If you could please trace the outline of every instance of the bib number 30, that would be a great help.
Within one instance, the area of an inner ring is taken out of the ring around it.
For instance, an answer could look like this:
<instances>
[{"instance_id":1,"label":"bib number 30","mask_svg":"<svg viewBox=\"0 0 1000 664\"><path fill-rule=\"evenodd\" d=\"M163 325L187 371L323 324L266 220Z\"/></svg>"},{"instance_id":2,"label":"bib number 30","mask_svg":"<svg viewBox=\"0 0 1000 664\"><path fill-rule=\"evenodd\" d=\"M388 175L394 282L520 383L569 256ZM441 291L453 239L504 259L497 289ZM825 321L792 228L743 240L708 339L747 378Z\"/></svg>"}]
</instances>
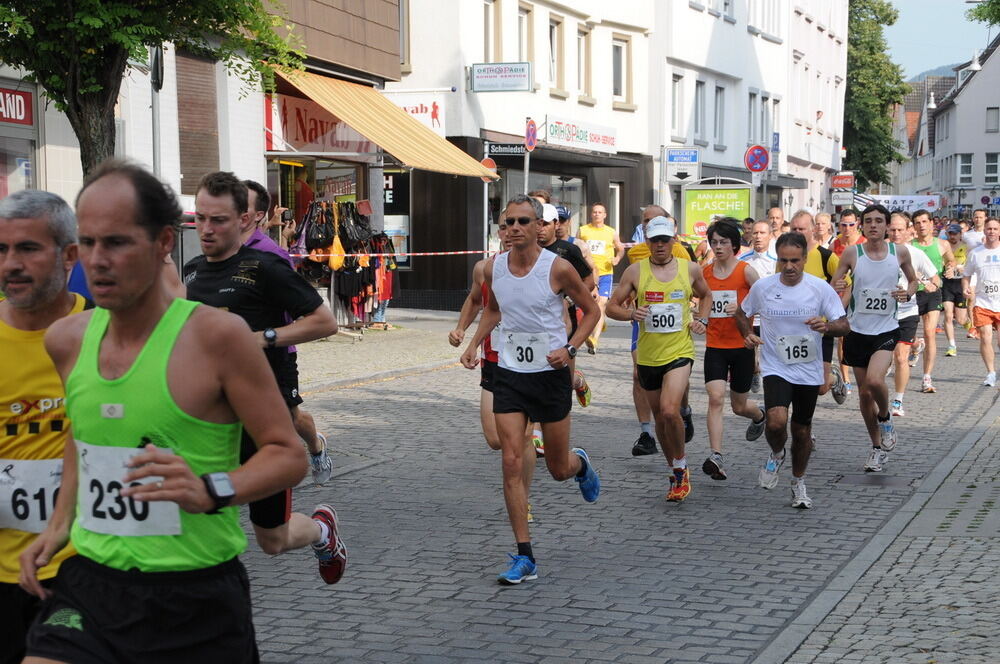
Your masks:
<instances>
[{"instance_id":1,"label":"bib number 30","mask_svg":"<svg viewBox=\"0 0 1000 664\"><path fill-rule=\"evenodd\" d=\"M547 356L548 350L548 335L544 333L505 332L503 353L506 366L514 370L525 371L539 370L548 368Z\"/></svg>"}]
</instances>

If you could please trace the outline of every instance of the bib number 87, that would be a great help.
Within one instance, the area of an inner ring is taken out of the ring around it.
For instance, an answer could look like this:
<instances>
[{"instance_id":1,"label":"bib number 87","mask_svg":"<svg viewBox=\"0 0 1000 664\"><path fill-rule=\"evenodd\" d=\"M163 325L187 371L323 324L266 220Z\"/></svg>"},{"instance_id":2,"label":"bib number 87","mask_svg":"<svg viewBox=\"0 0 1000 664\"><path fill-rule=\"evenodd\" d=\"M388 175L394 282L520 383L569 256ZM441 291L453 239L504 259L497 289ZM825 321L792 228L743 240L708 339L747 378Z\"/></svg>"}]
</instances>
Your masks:
<instances>
[{"instance_id":1,"label":"bib number 87","mask_svg":"<svg viewBox=\"0 0 1000 664\"><path fill-rule=\"evenodd\" d=\"M534 363L534 351L532 347L517 346L515 349L516 360L520 363Z\"/></svg>"},{"instance_id":2,"label":"bib number 87","mask_svg":"<svg viewBox=\"0 0 1000 664\"><path fill-rule=\"evenodd\" d=\"M96 498L92 506L91 513L94 518L121 521L131 514L132 518L138 521L144 521L149 515L149 504L142 501L136 502L131 496L126 500L119 494L124 485L117 481L110 481L106 485L96 478L91 480L89 487L91 495L96 493ZM105 510L101 508L106 495L109 499L114 492L113 503L108 505ZM140 486L140 482L131 482L130 487Z\"/></svg>"},{"instance_id":3,"label":"bib number 87","mask_svg":"<svg viewBox=\"0 0 1000 664\"><path fill-rule=\"evenodd\" d=\"M16 518L22 521L27 521L30 517L33 504L32 499L37 504L39 519L43 521L47 520L49 502L53 510L55 505L59 490L58 486L51 493L51 500L47 499L46 494L46 488L42 487L32 495L30 501L28 491L22 488L15 489L12 493L11 498L11 506L12 512Z\"/></svg>"},{"instance_id":4,"label":"bib number 87","mask_svg":"<svg viewBox=\"0 0 1000 664\"><path fill-rule=\"evenodd\" d=\"M787 360L798 359L805 359L809 357L809 346L804 343L801 344L785 346L786 358Z\"/></svg>"}]
</instances>

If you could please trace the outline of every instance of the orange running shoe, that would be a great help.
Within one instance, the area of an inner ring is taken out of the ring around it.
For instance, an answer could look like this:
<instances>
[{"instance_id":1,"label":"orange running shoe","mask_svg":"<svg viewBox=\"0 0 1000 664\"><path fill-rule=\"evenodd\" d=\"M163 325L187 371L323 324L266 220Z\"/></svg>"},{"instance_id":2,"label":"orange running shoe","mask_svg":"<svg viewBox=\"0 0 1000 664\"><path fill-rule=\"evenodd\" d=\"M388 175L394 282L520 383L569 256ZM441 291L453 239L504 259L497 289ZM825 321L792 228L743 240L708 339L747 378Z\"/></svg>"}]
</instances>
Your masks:
<instances>
[{"instance_id":1,"label":"orange running shoe","mask_svg":"<svg viewBox=\"0 0 1000 664\"><path fill-rule=\"evenodd\" d=\"M666 501L677 502L681 502L688 497L691 491L691 487L689 475L689 469L685 467L684 469L673 469L673 474L670 478L671 485L666 497Z\"/></svg>"}]
</instances>

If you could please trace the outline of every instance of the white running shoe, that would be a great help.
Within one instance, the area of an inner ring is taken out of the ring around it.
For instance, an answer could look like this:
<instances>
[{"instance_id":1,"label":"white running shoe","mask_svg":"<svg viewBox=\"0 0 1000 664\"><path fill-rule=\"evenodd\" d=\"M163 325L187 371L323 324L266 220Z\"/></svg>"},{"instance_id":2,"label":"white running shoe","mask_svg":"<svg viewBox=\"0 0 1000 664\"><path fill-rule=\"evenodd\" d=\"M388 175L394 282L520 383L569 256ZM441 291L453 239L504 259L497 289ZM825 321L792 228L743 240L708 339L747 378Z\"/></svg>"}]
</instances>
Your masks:
<instances>
[{"instance_id":1,"label":"white running shoe","mask_svg":"<svg viewBox=\"0 0 1000 664\"><path fill-rule=\"evenodd\" d=\"M925 349L926 343L925 339L921 337L915 343L911 345L911 353L908 361L909 367L915 367L918 362L923 351Z\"/></svg>"},{"instance_id":2,"label":"white running shoe","mask_svg":"<svg viewBox=\"0 0 1000 664\"><path fill-rule=\"evenodd\" d=\"M996 372L989 372L983 382L983 386L994 387L996 384Z\"/></svg>"},{"instance_id":3,"label":"white running shoe","mask_svg":"<svg viewBox=\"0 0 1000 664\"><path fill-rule=\"evenodd\" d=\"M897 399L892 399L890 406L890 414L894 417L905 417L905 411L903 407L902 401Z\"/></svg>"},{"instance_id":4,"label":"white running shoe","mask_svg":"<svg viewBox=\"0 0 1000 664\"><path fill-rule=\"evenodd\" d=\"M883 422L879 421L880 439L880 444L882 449L887 452L891 451L896 447L897 441L897 435L894 426L891 411L888 420Z\"/></svg>"},{"instance_id":5,"label":"white running shoe","mask_svg":"<svg viewBox=\"0 0 1000 664\"><path fill-rule=\"evenodd\" d=\"M843 379L843 376L839 366L833 365L831 370L834 381L830 391L832 396L838 405L844 403L847 397L847 385Z\"/></svg>"},{"instance_id":6,"label":"white running shoe","mask_svg":"<svg viewBox=\"0 0 1000 664\"><path fill-rule=\"evenodd\" d=\"M793 477L791 484L793 498L791 504L792 508L806 509L810 509L813 503L812 499L807 494L804 480Z\"/></svg>"},{"instance_id":7,"label":"white running shoe","mask_svg":"<svg viewBox=\"0 0 1000 664\"><path fill-rule=\"evenodd\" d=\"M883 464L888 460L888 453L880 448L873 448L871 453L864 467L864 472L881 472L883 469Z\"/></svg>"},{"instance_id":8,"label":"white running shoe","mask_svg":"<svg viewBox=\"0 0 1000 664\"><path fill-rule=\"evenodd\" d=\"M781 457L775 457L773 450L769 455L764 465L759 473L758 481L760 486L765 489L772 489L778 484L778 473L785 459L784 453Z\"/></svg>"},{"instance_id":9,"label":"white running shoe","mask_svg":"<svg viewBox=\"0 0 1000 664\"><path fill-rule=\"evenodd\" d=\"M322 485L332 477L333 462L328 454L327 445L327 440L323 434L317 432L317 436L323 444L323 448L319 455L310 454L310 463L313 480L315 484Z\"/></svg>"}]
</instances>

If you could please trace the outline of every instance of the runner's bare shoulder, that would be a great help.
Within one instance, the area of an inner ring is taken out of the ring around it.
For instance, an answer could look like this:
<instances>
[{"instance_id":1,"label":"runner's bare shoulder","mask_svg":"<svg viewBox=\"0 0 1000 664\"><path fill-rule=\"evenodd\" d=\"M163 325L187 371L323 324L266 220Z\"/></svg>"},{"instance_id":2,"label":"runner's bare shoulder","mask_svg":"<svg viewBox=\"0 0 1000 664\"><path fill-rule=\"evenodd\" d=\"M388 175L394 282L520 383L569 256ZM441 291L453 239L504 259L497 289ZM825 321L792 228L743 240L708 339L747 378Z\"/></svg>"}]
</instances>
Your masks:
<instances>
[{"instance_id":1,"label":"runner's bare shoulder","mask_svg":"<svg viewBox=\"0 0 1000 664\"><path fill-rule=\"evenodd\" d=\"M93 309L66 316L52 323L47 330L44 339L45 347L53 362L61 374L66 375L64 370L72 367L78 354L84 332L91 319Z\"/></svg>"}]
</instances>

